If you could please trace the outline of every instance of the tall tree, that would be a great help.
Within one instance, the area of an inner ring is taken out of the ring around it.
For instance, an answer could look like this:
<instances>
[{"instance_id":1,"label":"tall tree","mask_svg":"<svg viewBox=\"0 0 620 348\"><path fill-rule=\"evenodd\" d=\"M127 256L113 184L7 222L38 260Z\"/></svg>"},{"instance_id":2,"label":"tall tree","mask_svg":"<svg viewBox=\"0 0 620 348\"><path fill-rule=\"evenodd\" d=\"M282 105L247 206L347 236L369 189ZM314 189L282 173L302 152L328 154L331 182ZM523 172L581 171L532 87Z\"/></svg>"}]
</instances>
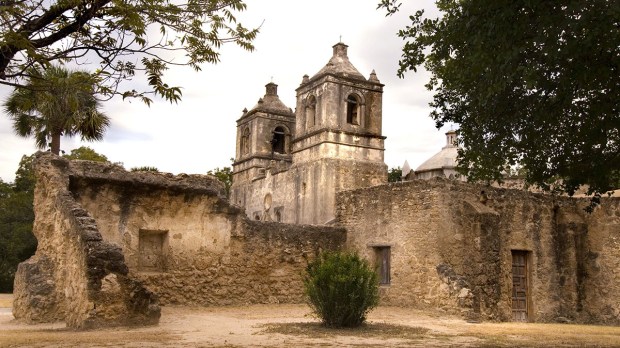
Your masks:
<instances>
[{"instance_id":1,"label":"tall tree","mask_svg":"<svg viewBox=\"0 0 620 348\"><path fill-rule=\"evenodd\" d=\"M65 158L72 160L84 160L100 162L109 162L107 156L98 153L90 147L85 146L81 146L81 147L71 150L70 154L62 156Z\"/></svg>"},{"instance_id":2,"label":"tall tree","mask_svg":"<svg viewBox=\"0 0 620 348\"><path fill-rule=\"evenodd\" d=\"M236 14L247 8L242 0L4 0L0 4L0 84L23 85L23 79L27 79L31 68L47 67L55 61L73 61L78 64L91 63L98 64L97 73L100 93L110 96L117 94L127 97L138 97L148 104L152 101L147 95L154 93L172 102L181 98L181 88L167 85L162 78L169 65L187 65L198 71L202 63L218 63L220 55L218 51L223 43L232 42L245 49L253 50L252 42L259 30L248 29L236 21ZM133 89L119 90L119 82L133 78L136 72L145 72L150 89L143 91Z\"/></svg>"},{"instance_id":3,"label":"tall tree","mask_svg":"<svg viewBox=\"0 0 620 348\"><path fill-rule=\"evenodd\" d=\"M12 185L0 181L0 292L12 292L14 275L18 264L33 255L37 246L37 241L32 232L32 228L34 220L33 202L34 186L35 182L32 164L34 156L22 156L16 175L15 181Z\"/></svg>"},{"instance_id":4,"label":"tall tree","mask_svg":"<svg viewBox=\"0 0 620 348\"><path fill-rule=\"evenodd\" d=\"M601 0L564 1L526 0L439 0L435 2L441 14L438 18L426 18L421 10L411 16L412 23L397 34L405 41L398 76L423 65L432 75L426 87L434 92L432 116L438 128L449 122L460 124L459 138L462 148L459 152L459 169L472 180L501 180L501 174L506 165L520 165L528 183L547 189L554 186L571 195L582 185L588 185L590 194L597 196L620 186L620 58L620 8L617 1ZM398 10L399 0L382 0L379 6L387 9L389 14Z\"/></svg>"},{"instance_id":5,"label":"tall tree","mask_svg":"<svg viewBox=\"0 0 620 348\"><path fill-rule=\"evenodd\" d=\"M59 155L61 136L69 136L80 135L83 140L100 140L110 122L108 117L99 110L99 103L94 94L94 88L96 81L90 74L80 71L70 71L60 66L50 66L42 73L35 69L29 69L30 74L26 87L17 87L4 103L4 109L13 122L14 129L17 134L24 137L34 135L37 148L45 148L50 144L52 153Z\"/></svg>"}]
</instances>

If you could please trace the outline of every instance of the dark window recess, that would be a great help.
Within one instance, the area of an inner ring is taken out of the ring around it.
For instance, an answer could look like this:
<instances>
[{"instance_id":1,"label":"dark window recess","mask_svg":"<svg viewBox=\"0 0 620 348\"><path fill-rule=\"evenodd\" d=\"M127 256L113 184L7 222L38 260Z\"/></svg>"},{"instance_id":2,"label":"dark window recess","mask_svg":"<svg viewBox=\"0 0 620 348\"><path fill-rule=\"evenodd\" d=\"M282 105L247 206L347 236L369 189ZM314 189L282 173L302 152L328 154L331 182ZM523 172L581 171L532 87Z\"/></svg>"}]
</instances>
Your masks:
<instances>
[{"instance_id":1,"label":"dark window recess","mask_svg":"<svg viewBox=\"0 0 620 348\"><path fill-rule=\"evenodd\" d=\"M244 155L248 154L250 149L250 132L248 128L244 128L241 139L241 154Z\"/></svg>"},{"instance_id":2,"label":"dark window recess","mask_svg":"<svg viewBox=\"0 0 620 348\"><path fill-rule=\"evenodd\" d=\"M359 112L360 104L358 98L354 95L349 95L347 98L347 123L352 124L358 125L359 123Z\"/></svg>"},{"instance_id":3,"label":"dark window recess","mask_svg":"<svg viewBox=\"0 0 620 348\"><path fill-rule=\"evenodd\" d=\"M383 246L374 248L376 257L377 270L379 274L379 283L382 285L389 285L391 280L390 278L391 248L388 246Z\"/></svg>"},{"instance_id":4,"label":"dark window recess","mask_svg":"<svg viewBox=\"0 0 620 348\"><path fill-rule=\"evenodd\" d=\"M306 112L307 126L310 127L315 125L316 123L316 100L314 96L309 96L306 108Z\"/></svg>"},{"instance_id":5,"label":"dark window recess","mask_svg":"<svg viewBox=\"0 0 620 348\"><path fill-rule=\"evenodd\" d=\"M273 133L273 137L271 142L272 144L272 151L278 153L282 154L286 153L285 150L285 132L283 128L279 126L274 129Z\"/></svg>"},{"instance_id":6,"label":"dark window recess","mask_svg":"<svg viewBox=\"0 0 620 348\"><path fill-rule=\"evenodd\" d=\"M140 229L139 232L138 246L139 252L138 266L140 271L154 271L158 272L165 271L166 267L166 262L167 240L168 231L164 230L148 230Z\"/></svg>"}]
</instances>

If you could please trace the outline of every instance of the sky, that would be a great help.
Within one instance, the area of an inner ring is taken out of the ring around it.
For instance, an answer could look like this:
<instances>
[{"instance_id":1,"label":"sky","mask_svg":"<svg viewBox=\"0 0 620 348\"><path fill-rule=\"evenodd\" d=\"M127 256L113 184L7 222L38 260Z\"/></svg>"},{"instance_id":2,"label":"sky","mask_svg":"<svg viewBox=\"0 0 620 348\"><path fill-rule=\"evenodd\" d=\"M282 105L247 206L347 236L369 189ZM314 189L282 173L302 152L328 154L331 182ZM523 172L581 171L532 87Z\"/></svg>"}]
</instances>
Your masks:
<instances>
[{"instance_id":1,"label":"sky","mask_svg":"<svg viewBox=\"0 0 620 348\"><path fill-rule=\"evenodd\" d=\"M437 13L432 0L405 1L397 15L386 17L384 9L376 10L378 0L325 0L303 1L279 0L246 0L247 10L239 14L238 20L248 27L260 27L260 32L254 43L256 50L249 52L232 45L222 46L221 61L217 64L205 64L199 73L188 67L174 67L165 74L168 84L182 86L183 100L176 105L157 98L150 107L136 100L130 101L117 98L104 102L102 110L111 118L111 125L101 142L81 142L79 137L61 139L61 149L68 153L79 146L89 146L113 162L122 162L125 168L151 166L170 173L203 174L212 169L231 165L230 159L235 156L236 122L244 108L252 108L265 93L265 85L271 81L277 84L279 97L285 104L294 109L296 104L295 91L305 74L312 76L326 64L332 55L332 46L340 41L348 45L348 56L353 65L367 78L373 69L384 86L383 103L383 135L387 137L385 144L385 162L389 168L402 166L406 159L414 169L446 145L445 134L450 125L438 131L429 115L432 93L424 87L430 76L426 71L408 72L402 80L395 75L404 42L395 34L411 22L407 17L423 7L431 17ZM14 136L11 121L4 113L0 118L0 178L6 182L12 182L22 155L35 153L34 139ZM0 100L5 100L12 88L0 85Z\"/></svg>"}]
</instances>

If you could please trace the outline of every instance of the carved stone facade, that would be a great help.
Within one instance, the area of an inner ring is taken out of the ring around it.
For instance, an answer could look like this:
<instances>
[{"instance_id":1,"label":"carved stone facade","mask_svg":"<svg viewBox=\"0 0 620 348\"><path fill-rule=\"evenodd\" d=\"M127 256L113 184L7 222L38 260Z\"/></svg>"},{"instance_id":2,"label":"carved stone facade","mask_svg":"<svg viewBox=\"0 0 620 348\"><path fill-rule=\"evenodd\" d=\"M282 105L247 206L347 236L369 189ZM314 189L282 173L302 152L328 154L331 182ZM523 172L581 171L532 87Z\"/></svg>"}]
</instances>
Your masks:
<instances>
[{"instance_id":1,"label":"carved stone facade","mask_svg":"<svg viewBox=\"0 0 620 348\"><path fill-rule=\"evenodd\" d=\"M336 193L340 191L373 186L387 182L387 168L383 161L384 141L382 134L382 97L383 87L373 70L367 80L348 60L346 44L339 43L333 46L333 55L325 67L312 77L304 76L301 84L297 89L297 100L295 114L281 102L277 95L277 86L272 83L266 85L266 94L251 111L244 110L244 114L237 122L237 148L233 171L233 184L231 190L231 202L242 207L251 219L300 224L327 224L333 221Z\"/></svg>"}]
</instances>

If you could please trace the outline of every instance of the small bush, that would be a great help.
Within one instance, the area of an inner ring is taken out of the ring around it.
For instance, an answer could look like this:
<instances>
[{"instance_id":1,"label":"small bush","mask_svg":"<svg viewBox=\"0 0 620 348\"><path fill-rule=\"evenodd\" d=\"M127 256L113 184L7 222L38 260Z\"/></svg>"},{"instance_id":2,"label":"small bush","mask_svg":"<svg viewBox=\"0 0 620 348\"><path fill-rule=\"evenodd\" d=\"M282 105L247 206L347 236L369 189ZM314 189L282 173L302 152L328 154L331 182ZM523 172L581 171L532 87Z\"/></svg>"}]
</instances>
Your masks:
<instances>
[{"instance_id":1,"label":"small bush","mask_svg":"<svg viewBox=\"0 0 620 348\"><path fill-rule=\"evenodd\" d=\"M322 321L325 326L332 327L357 327L365 321L367 313L377 305L379 299L377 274L367 261L360 258L355 252L325 252L307 266L307 273L304 278L305 291L310 305L315 313Z\"/></svg>"}]
</instances>

